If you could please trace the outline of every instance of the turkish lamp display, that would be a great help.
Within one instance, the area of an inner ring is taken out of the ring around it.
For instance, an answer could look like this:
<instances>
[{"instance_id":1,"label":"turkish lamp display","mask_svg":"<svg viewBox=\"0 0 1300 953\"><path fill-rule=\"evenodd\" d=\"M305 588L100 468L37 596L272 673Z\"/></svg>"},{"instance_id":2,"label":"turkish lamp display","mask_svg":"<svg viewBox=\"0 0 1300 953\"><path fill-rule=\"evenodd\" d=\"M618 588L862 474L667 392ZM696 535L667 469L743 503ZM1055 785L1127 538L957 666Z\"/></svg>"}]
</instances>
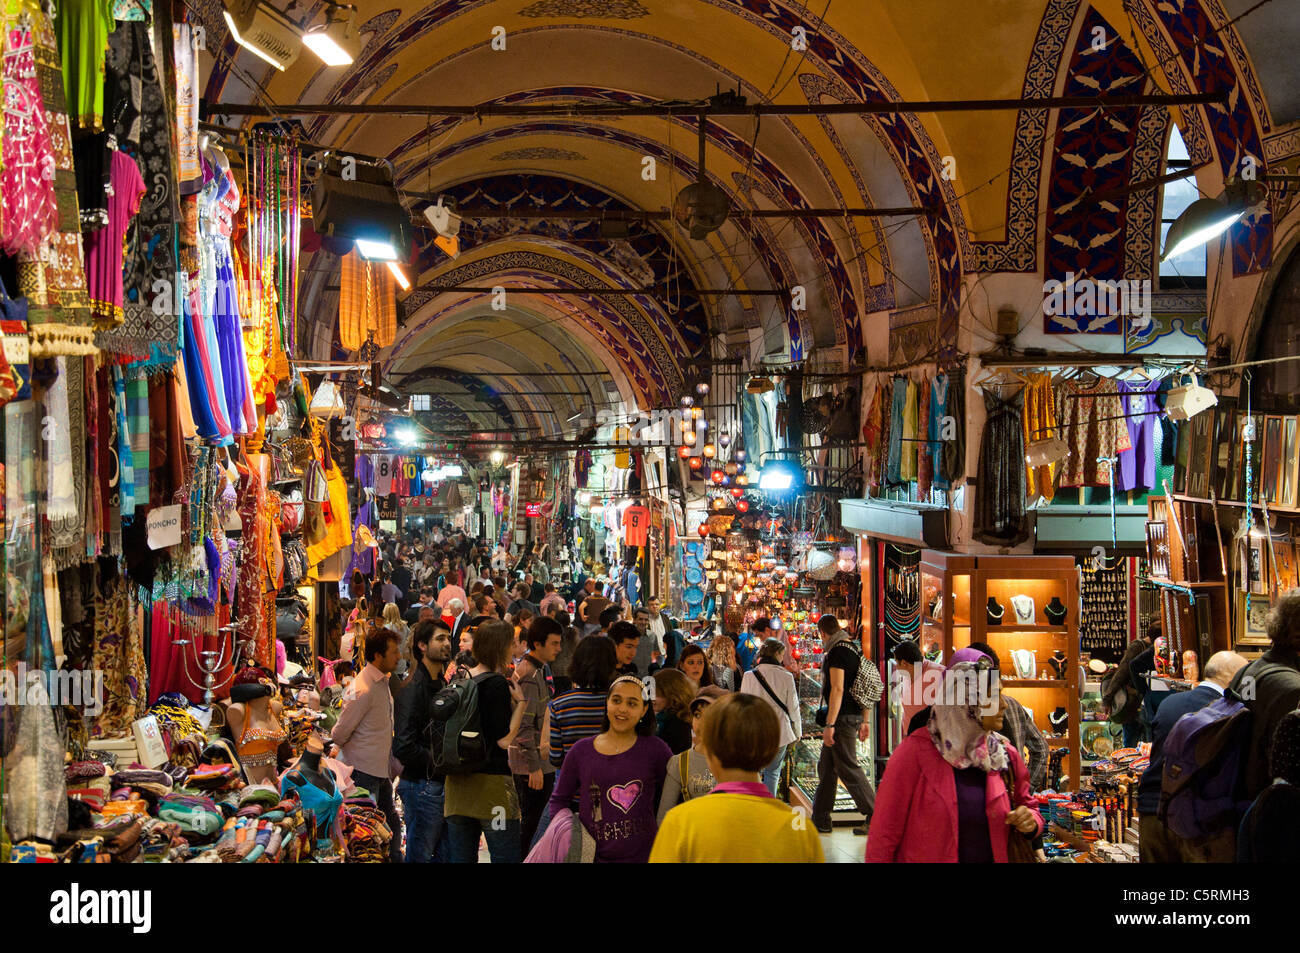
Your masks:
<instances>
[{"instance_id":1,"label":"turkish lamp display","mask_svg":"<svg viewBox=\"0 0 1300 953\"><path fill-rule=\"evenodd\" d=\"M705 458L712 459L716 456L717 450L716 446L711 442L703 444L702 453Z\"/></svg>"},{"instance_id":2,"label":"turkish lamp display","mask_svg":"<svg viewBox=\"0 0 1300 953\"><path fill-rule=\"evenodd\" d=\"M329 4L326 13L326 22L311 28L303 34L303 43L317 55L327 67L347 66L353 63L361 48L360 35L355 26L355 7L338 4Z\"/></svg>"},{"instance_id":3,"label":"turkish lamp display","mask_svg":"<svg viewBox=\"0 0 1300 953\"><path fill-rule=\"evenodd\" d=\"M698 456L693 456L689 458L689 465L690 469L697 471L701 469L703 465L703 458Z\"/></svg>"},{"instance_id":4,"label":"turkish lamp display","mask_svg":"<svg viewBox=\"0 0 1300 953\"><path fill-rule=\"evenodd\" d=\"M1174 258L1206 243L1224 232L1267 198L1267 188L1262 182L1253 179L1232 181L1219 198L1201 198L1191 203L1171 225L1166 235L1164 250L1161 257L1161 262Z\"/></svg>"},{"instance_id":5,"label":"turkish lamp display","mask_svg":"<svg viewBox=\"0 0 1300 953\"><path fill-rule=\"evenodd\" d=\"M678 448L678 455L683 461L691 456L692 451L690 446L685 444Z\"/></svg>"},{"instance_id":6,"label":"turkish lamp display","mask_svg":"<svg viewBox=\"0 0 1300 953\"><path fill-rule=\"evenodd\" d=\"M699 382L696 387L696 394L701 397L704 397L708 395L710 391L710 385L706 382Z\"/></svg>"},{"instance_id":7,"label":"turkish lamp display","mask_svg":"<svg viewBox=\"0 0 1300 953\"><path fill-rule=\"evenodd\" d=\"M1064 461L1068 454L1068 447L1063 440L1058 437L1052 437L1030 441L1027 449L1025 458L1028 466L1033 467L1050 466Z\"/></svg>"},{"instance_id":8,"label":"turkish lamp display","mask_svg":"<svg viewBox=\"0 0 1300 953\"><path fill-rule=\"evenodd\" d=\"M688 395L683 395L680 400L680 405L683 410L688 410L692 407L694 400L692 396Z\"/></svg>"},{"instance_id":9,"label":"turkish lamp display","mask_svg":"<svg viewBox=\"0 0 1300 953\"><path fill-rule=\"evenodd\" d=\"M724 449L730 446L731 442L731 434L724 432L718 435L717 441L719 446Z\"/></svg>"}]
</instances>

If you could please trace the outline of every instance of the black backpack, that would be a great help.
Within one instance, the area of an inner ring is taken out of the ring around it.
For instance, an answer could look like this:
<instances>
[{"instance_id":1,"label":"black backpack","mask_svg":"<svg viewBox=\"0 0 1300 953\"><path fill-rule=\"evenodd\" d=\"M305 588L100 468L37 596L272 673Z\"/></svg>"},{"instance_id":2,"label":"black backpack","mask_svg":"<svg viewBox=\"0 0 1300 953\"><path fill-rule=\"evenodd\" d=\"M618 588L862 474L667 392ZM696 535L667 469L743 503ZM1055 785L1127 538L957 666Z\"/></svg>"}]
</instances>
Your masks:
<instances>
[{"instance_id":1,"label":"black backpack","mask_svg":"<svg viewBox=\"0 0 1300 953\"><path fill-rule=\"evenodd\" d=\"M434 698L432 716L428 727L430 759L434 774L471 774L487 766L489 758L486 739L483 734L478 696L478 683L480 678L489 678L495 673L486 673L481 676L460 681L440 691Z\"/></svg>"}]
</instances>

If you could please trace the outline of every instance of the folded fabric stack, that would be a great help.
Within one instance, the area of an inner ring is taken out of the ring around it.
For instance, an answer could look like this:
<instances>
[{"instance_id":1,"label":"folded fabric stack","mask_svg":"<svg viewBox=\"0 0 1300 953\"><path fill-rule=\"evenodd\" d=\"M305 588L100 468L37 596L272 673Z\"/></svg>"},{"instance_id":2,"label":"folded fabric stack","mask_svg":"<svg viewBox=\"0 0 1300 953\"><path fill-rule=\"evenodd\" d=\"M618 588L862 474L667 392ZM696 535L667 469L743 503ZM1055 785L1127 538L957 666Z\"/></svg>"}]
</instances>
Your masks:
<instances>
[{"instance_id":1,"label":"folded fabric stack","mask_svg":"<svg viewBox=\"0 0 1300 953\"><path fill-rule=\"evenodd\" d=\"M110 795L110 783L108 777L102 776L75 781L70 780L67 787L68 796L84 802L93 811L97 813L101 812Z\"/></svg>"},{"instance_id":2,"label":"folded fabric stack","mask_svg":"<svg viewBox=\"0 0 1300 953\"><path fill-rule=\"evenodd\" d=\"M173 794L161 799L157 812L157 819L174 824L186 840L205 840L220 831L225 820L223 814L209 797Z\"/></svg>"},{"instance_id":3,"label":"folded fabric stack","mask_svg":"<svg viewBox=\"0 0 1300 953\"><path fill-rule=\"evenodd\" d=\"M133 795L124 795L120 797L115 794L113 798L105 802L99 811L105 821L114 820L132 816L148 817L149 813L148 804L142 799Z\"/></svg>"},{"instance_id":4,"label":"folded fabric stack","mask_svg":"<svg viewBox=\"0 0 1300 953\"><path fill-rule=\"evenodd\" d=\"M170 793L174 785L173 777L166 771L145 768L137 764L127 769L119 771L112 775L111 782L114 789L128 787L138 792L151 794L159 798Z\"/></svg>"},{"instance_id":5,"label":"folded fabric stack","mask_svg":"<svg viewBox=\"0 0 1300 953\"><path fill-rule=\"evenodd\" d=\"M144 820L141 841L141 861L148 863L170 862L176 860L180 850L186 848L188 844L179 824L155 818L149 818Z\"/></svg>"},{"instance_id":6,"label":"folded fabric stack","mask_svg":"<svg viewBox=\"0 0 1300 953\"><path fill-rule=\"evenodd\" d=\"M140 840L143 830L144 818L137 818L120 828L114 828L114 834L104 833L104 848L114 863L129 863L134 862L141 852L141 845Z\"/></svg>"},{"instance_id":7,"label":"folded fabric stack","mask_svg":"<svg viewBox=\"0 0 1300 953\"><path fill-rule=\"evenodd\" d=\"M226 823L216 849L224 863L253 863L261 861L265 855L278 856L282 832L275 824L262 818L246 817L232 817Z\"/></svg>"},{"instance_id":8,"label":"folded fabric stack","mask_svg":"<svg viewBox=\"0 0 1300 953\"><path fill-rule=\"evenodd\" d=\"M108 772L108 768L103 762L96 760L72 761L65 769L65 777L67 781L72 782L97 778L105 776Z\"/></svg>"},{"instance_id":9,"label":"folded fabric stack","mask_svg":"<svg viewBox=\"0 0 1300 953\"><path fill-rule=\"evenodd\" d=\"M344 802L342 821L345 844L345 861L349 863L384 863L388 861L388 845L393 835L387 824L383 813L371 798L350 798Z\"/></svg>"}]
</instances>

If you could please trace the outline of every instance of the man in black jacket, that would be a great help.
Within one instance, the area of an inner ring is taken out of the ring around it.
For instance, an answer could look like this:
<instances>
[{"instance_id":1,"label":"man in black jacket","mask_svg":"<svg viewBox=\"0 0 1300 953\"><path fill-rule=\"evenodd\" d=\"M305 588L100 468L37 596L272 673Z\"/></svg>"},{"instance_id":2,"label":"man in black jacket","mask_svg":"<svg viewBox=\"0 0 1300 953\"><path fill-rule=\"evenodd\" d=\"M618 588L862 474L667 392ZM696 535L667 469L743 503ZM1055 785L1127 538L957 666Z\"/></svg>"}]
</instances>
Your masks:
<instances>
[{"instance_id":1,"label":"man in black jacket","mask_svg":"<svg viewBox=\"0 0 1300 953\"><path fill-rule=\"evenodd\" d=\"M1166 828L1157 815L1160 799L1164 766L1164 746L1170 732L1179 719L1218 700L1239 670L1246 666L1246 659L1236 653L1224 651L1214 654L1206 663L1203 680L1190 691L1175 693L1161 703L1152 722L1152 745L1149 764L1139 782L1137 805L1139 816L1139 848L1141 862L1232 862L1231 839L1205 844L1195 844L1178 837Z\"/></svg>"},{"instance_id":2,"label":"man in black jacket","mask_svg":"<svg viewBox=\"0 0 1300 953\"><path fill-rule=\"evenodd\" d=\"M402 595L397 601L400 611L405 612L415 599L412 593L412 574L405 561L399 557L399 562L389 571L389 580L401 591Z\"/></svg>"},{"instance_id":3,"label":"man in black jacket","mask_svg":"<svg viewBox=\"0 0 1300 953\"><path fill-rule=\"evenodd\" d=\"M397 790L402 802L406 828L406 863L449 862L449 847L444 828L444 776L434 773L430 760L428 726L431 720L434 697L446 686L443 674L452 653L451 632L442 618L417 623L412 635L412 657L416 663L410 676L398 692L394 708L394 754L403 765ZM393 831L393 837L400 837L400 831Z\"/></svg>"},{"instance_id":4,"label":"man in black jacket","mask_svg":"<svg viewBox=\"0 0 1300 953\"><path fill-rule=\"evenodd\" d=\"M1239 672L1229 688L1254 715L1245 778L1246 795L1253 800L1271 781L1269 769L1269 747L1276 727L1284 715L1300 706L1300 590L1293 590L1280 596L1267 618L1266 630L1271 642L1271 648Z\"/></svg>"}]
</instances>

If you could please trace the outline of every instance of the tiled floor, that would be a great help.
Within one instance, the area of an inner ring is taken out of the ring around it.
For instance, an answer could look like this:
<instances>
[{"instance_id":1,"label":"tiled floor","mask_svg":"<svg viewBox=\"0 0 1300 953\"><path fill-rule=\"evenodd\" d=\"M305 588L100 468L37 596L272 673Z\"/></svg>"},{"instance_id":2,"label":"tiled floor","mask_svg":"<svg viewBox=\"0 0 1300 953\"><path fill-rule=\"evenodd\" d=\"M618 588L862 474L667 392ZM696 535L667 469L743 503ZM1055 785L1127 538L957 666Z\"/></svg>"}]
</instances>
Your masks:
<instances>
[{"instance_id":1,"label":"tiled floor","mask_svg":"<svg viewBox=\"0 0 1300 953\"><path fill-rule=\"evenodd\" d=\"M820 835L826 863L863 863L866 841L866 837L852 834L852 826L836 826L832 833Z\"/></svg>"}]
</instances>

